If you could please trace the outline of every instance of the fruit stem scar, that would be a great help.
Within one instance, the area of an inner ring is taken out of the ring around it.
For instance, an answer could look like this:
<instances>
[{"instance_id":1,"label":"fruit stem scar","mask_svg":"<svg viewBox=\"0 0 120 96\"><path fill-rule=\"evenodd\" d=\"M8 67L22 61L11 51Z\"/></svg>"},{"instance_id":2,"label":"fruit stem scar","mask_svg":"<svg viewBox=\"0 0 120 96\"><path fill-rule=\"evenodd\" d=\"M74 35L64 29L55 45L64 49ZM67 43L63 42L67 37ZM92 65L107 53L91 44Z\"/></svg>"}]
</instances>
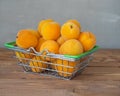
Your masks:
<instances>
[{"instance_id":1,"label":"fruit stem scar","mask_svg":"<svg viewBox=\"0 0 120 96\"><path fill-rule=\"evenodd\" d=\"M73 27L71 24L70 28L72 29Z\"/></svg>"},{"instance_id":2,"label":"fruit stem scar","mask_svg":"<svg viewBox=\"0 0 120 96\"><path fill-rule=\"evenodd\" d=\"M18 36L15 37L18 38Z\"/></svg>"}]
</instances>

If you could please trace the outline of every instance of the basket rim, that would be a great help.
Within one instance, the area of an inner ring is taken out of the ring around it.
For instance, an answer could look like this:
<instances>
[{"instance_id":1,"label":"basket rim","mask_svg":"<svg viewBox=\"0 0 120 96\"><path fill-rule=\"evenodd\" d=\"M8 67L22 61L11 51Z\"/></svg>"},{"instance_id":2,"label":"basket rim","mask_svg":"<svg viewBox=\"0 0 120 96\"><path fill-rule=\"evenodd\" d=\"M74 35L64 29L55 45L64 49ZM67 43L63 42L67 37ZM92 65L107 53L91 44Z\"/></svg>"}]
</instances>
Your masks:
<instances>
[{"instance_id":1,"label":"basket rim","mask_svg":"<svg viewBox=\"0 0 120 96\"><path fill-rule=\"evenodd\" d=\"M99 49L100 47L97 45L95 45L94 48L88 51L78 55L68 55L64 54L66 55L58 54L51 53L46 50L43 51L47 52L47 55L52 57L56 57L57 59L57 57L66 58L67 60L67 58L71 59L71 62L73 58L73 61L84 57L89 55L93 53ZM16 42L14 41L10 42L3 43L5 44L3 45L7 48L15 51L28 52L31 50L32 50L38 55L44 53L42 52L38 52L32 47L31 47L28 49L24 49L16 46Z\"/></svg>"}]
</instances>

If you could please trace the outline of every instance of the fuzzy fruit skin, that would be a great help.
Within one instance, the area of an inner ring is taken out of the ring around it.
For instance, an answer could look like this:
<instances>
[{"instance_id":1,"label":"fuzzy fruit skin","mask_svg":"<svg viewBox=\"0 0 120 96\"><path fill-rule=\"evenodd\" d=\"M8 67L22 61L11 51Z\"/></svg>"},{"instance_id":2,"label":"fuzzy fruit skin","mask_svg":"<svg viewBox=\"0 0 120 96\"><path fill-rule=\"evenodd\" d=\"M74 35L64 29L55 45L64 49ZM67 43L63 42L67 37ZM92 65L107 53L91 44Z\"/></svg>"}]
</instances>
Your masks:
<instances>
[{"instance_id":1,"label":"fuzzy fruit skin","mask_svg":"<svg viewBox=\"0 0 120 96\"><path fill-rule=\"evenodd\" d=\"M52 40L47 40L41 45L40 52L46 49L50 52L55 53L53 54L57 54L59 49L59 45L56 41Z\"/></svg>"},{"instance_id":2,"label":"fuzzy fruit skin","mask_svg":"<svg viewBox=\"0 0 120 96\"><path fill-rule=\"evenodd\" d=\"M20 30L17 34L16 38L16 42L17 46L18 46L25 49L32 47L35 47L37 45L38 41L38 36L37 38L36 34L33 33L33 31L26 29L22 29L24 30Z\"/></svg>"},{"instance_id":3,"label":"fuzzy fruit skin","mask_svg":"<svg viewBox=\"0 0 120 96\"><path fill-rule=\"evenodd\" d=\"M37 52L39 52L41 45L47 40L42 39L44 38L39 38L37 46L35 48Z\"/></svg>"},{"instance_id":4,"label":"fuzzy fruit skin","mask_svg":"<svg viewBox=\"0 0 120 96\"><path fill-rule=\"evenodd\" d=\"M57 43L60 45L61 45L67 40L61 36L57 39Z\"/></svg>"},{"instance_id":5,"label":"fuzzy fruit skin","mask_svg":"<svg viewBox=\"0 0 120 96\"><path fill-rule=\"evenodd\" d=\"M55 68L58 72L59 75L64 77L68 77L72 75L72 73L76 70L75 67L77 63L75 62L68 61L66 60L56 59L55 64L59 64L56 66L55 67ZM66 67L66 66L70 66L71 68ZM64 66L59 66L59 65L63 65ZM64 73L64 72L68 72L68 73ZM71 74L68 74L69 72Z\"/></svg>"},{"instance_id":6,"label":"fuzzy fruit skin","mask_svg":"<svg viewBox=\"0 0 120 96\"><path fill-rule=\"evenodd\" d=\"M40 48L39 52L42 52L43 50L47 50L52 53L57 54L58 54L59 49L59 45L56 41L52 40L47 40L44 42L43 43ZM46 58L46 54L48 53L44 52L42 58L43 60L48 61L53 61L54 59L55 58L51 58L47 56Z\"/></svg>"},{"instance_id":7,"label":"fuzzy fruit skin","mask_svg":"<svg viewBox=\"0 0 120 96\"><path fill-rule=\"evenodd\" d=\"M47 22L49 23L45 23L42 27L41 30L41 34L45 40L57 40L59 38L60 34L60 24L56 22Z\"/></svg>"},{"instance_id":8,"label":"fuzzy fruit skin","mask_svg":"<svg viewBox=\"0 0 120 96\"><path fill-rule=\"evenodd\" d=\"M75 55L78 55L82 53L83 53L83 47L81 43L77 40L75 39L71 39L66 41L60 46L59 51L60 54Z\"/></svg>"},{"instance_id":9,"label":"fuzzy fruit skin","mask_svg":"<svg viewBox=\"0 0 120 96\"><path fill-rule=\"evenodd\" d=\"M95 35L91 32L81 32L81 33L78 40L82 43L83 47L85 52L91 50L96 44L96 39Z\"/></svg>"},{"instance_id":10,"label":"fuzzy fruit skin","mask_svg":"<svg viewBox=\"0 0 120 96\"><path fill-rule=\"evenodd\" d=\"M25 64L29 62L29 60L25 60L27 59L30 59L34 56L31 54L24 53L22 52L16 51L15 54L19 61ZM26 59L24 59L25 57Z\"/></svg>"},{"instance_id":11,"label":"fuzzy fruit skin","mask_svg":"<svg viewBox=\"0 0 120 96\"><path fill-rule=\"evenodd\" d=\"M47 64L41 63L43 62L33 61L36 60L41 60L41 57L37 56L36 56L32 58L32 62L31 60L29 64L31 64L28 66L30 66L32 71L35 72L41 72L45 70L46 69L42 69L42 68L47 68ZM39 68L33 68L35 67L41 67ZM41 68L41 69L40 69L40 68Z\"/></svg>"},{"instance_id":12,"label":"fuzzy fruit skin","mask_svg":"<svg viewBox=\"0 0 120 96\"><path fill-rule=\"evenodd\" d=\"M38 39L40 38L40 35L38 31L36 30L30 29L26 29L32 32L34 34L35 34Z\"/></svg>"},{"instance_id":13,"label":"fuzzy fruit skin","mask_svg":"<svg viewBox=\"0 0 120 96\"><path fill-rule=\"evenodd\" d=\"M61 36L67 39L78 39L79 38L80 30L78 26L71 22L66 22L68 23L64 23L61 28Z\"/></svg>"},{"instance_id":14,"label":"fuzzy fruit skin","mask_svg":"<svg viewBox=\"0 0 120 96\"><path fill-rule=\"evenodd\" d=\"M37 28L40 35L41 35L41 29L44 24L49 22L53 22L55 20L51 19L43 19L45 20L41 20L38 25L38 28Z\"/></svg>"},{"instance_id":15,"label":"fuzzy fruit skin","mask_svg":"<svg viewBox=\"0 0 120 96\"><path fill-rule=\"evenodd\" d=\"M78 21L74 19L71 19L66 22L71 22L77 25L80 29L81 31L81 25Z\"/></svg>"}]
</instances>

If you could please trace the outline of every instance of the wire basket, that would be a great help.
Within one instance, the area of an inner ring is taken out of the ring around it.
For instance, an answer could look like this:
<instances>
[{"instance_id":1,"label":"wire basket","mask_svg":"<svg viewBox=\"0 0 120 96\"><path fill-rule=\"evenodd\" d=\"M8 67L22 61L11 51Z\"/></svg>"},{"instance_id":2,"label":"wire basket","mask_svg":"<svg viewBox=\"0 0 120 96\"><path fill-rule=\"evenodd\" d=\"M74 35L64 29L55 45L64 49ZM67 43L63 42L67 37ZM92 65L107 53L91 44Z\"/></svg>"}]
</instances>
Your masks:
<instances>
[{"instance_id":1,"label":"wire basket","mask_svg":"<svg viewBox=\"0 0 120 96\"><path fill-rule=\"evenodd\" d=\"M96 46L91 50L84 53L76 56L66 55L55 54L51 53L46 50L43 51L39 53L33 48L31 47L28 49L27 50L23 49L20 48L15 45L17 43L13 42L8 42L10 43L5 43L5 47L9 49L14 51L15 52L15 56L13 57L17 58L18 62L18 66L19 65L23 68L25 72L33 73L43 75L53 76L59 78L69 80L71 79L82 72L86 67L89 63L89 62L92 58L92 54L100 47Z\"/></svg>"}]
</instances>

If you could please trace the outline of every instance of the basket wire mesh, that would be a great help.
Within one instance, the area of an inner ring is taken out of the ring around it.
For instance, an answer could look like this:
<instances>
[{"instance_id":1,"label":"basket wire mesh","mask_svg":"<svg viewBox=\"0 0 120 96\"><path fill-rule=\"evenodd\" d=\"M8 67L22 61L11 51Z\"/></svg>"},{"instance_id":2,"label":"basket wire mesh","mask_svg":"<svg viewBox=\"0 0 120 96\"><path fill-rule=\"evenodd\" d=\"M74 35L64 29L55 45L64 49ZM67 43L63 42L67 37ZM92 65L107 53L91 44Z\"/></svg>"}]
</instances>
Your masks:
<instances>
[{"instance_id":1,"label":"basket wire mesh","mask_svg":"<svg viewBox=\"0 0 120 96\"><path fill-rule=\"evenodd\" d=\"M4 46L9 49L14 51L15 55L14 57L17 58L18 62L18 66L19 65L23 68L25 72L30 73L38 74L48 76L53 76L57 78L68 80L69 80L78 75L84 70L89 63L93 56L92 55L98 48L99 50L99 46L95 46L92 50L89 51L84 53L77 56L63 55L59 54L55 54L51 53L47 50L46 49L41 52L36 52L36 50L32 47L31 47L28 49L24 49L17 47L15 42L8 42L10 43L5 43Z\"/></svg>"},{"instance_id":2,"label":"basket wire mesh","mask_svg":"<svg viewBox=\"0 0 120 96\"><path fill-rule=\"evenodd\" d=\"M30 49L26 51L24 50L20 50L16 49L14 50L15 52L15 56L13 57L17 58L18 62L18 65L22 66L25 72L36 73L42 75L48 75L63 79L69 80L73 78L75 76L82 72L85 67L89 64L89 62L92 58L92 54L79 59L67 58L66 58L63 56L55 54L50 53L46 50L42 51L44 52L39 53L34 50L34 48L30 48ZM45 55L43 54L46 53Z\"/></svg>"}]
</instances>

